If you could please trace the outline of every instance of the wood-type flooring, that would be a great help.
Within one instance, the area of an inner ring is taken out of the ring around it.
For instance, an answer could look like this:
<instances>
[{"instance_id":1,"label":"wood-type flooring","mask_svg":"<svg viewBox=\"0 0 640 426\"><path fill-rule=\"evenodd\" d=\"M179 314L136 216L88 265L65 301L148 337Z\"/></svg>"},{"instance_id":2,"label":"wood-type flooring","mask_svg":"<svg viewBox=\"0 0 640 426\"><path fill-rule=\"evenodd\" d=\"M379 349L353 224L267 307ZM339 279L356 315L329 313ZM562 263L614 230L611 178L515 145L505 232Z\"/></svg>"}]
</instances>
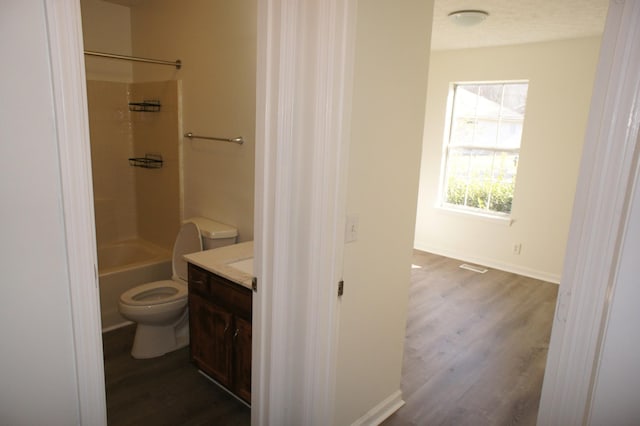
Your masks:
<instances>
[{"instance_id":1,"label":"wood-type flooring","mask_svg":"<svg viewBox=\"0 0 640 426\"><path fill-rule=\"evenodd\" d=\"M142 360L132 359L130 352L136 325L132 325L102 334L103 340L107 405L107 418L109 426L143 426L214 425L245 426L250 424L250 409L201 375L193 364L189 363L189 348L184 348L154 359Z\"/></svg>"},{"instance_id":2,"label":"wood-type flooring","mask_svg":"<svg viewBox=\"0 0 640 426\"><path fill-rule=\"evenodd\" d=\"M558 286L554 284L491 269L484 274L459 269L460 261L418 251L414 255L414 264L421 267L412 270L401 388L406 405L384 422L382 426L441 425L535 425ZM110 426L135 425L250 425L250 409L204 378L188 360L188 347L153 360L134 360L129 353L135 328L129 326L103 334L108 420Z\"/></svg>"},{"instance_id":3,"label":"wood-type flooring","mask_svg":"<svg viewBox=\"0 0 640 426\"><path fill-rule=\"evenodd\" d=\"M492 269L484 274L459 269L463 262L423 252L414 251L414 264L420 266L412 271L401 387L406 404L384 422L384 426L426 425L430 426L447 425L535 425L558 287L558 285Z\"/></svg>"}]
</instances>

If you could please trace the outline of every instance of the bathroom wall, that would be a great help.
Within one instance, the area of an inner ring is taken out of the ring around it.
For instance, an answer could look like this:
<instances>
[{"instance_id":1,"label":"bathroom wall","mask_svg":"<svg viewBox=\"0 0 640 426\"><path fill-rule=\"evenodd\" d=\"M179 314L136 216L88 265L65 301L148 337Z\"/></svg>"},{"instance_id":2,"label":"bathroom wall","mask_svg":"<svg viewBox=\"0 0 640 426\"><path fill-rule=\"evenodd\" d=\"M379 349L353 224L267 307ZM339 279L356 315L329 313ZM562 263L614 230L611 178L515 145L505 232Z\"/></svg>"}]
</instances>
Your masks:
<instances>
[{"instance_id":1,"label":"bathroom wall","mask_svg":"<svg viewBox=\"0 0 640 426\"><path fill-rule=\"evenodd\" d=\"M137 212L135 170L129 166L127 158L134 156L133 136L128 105L130 88L128 83L88 80L87 88L94 196L94 201L97 241L101 244L134 238L137 234Z\"/></svg>"},{"instance_id":2,"label":"bathroom wall","mask_svg":"<svg viewBox=\"0 0 640 426\"><path fill-rule=\"evenodd\" d=\"M126 3L131 7L98 0L82 0L85 48L169 60L181 59L184 65L181 71L171 67L87 57L88 79L142 82L180 80L182 85L183 124L179 128L179 134L189 131L200 135L230 137L243 136L246 141L244 145L198 140L178 140L183 157L183 203L184 216L207 216L237 227L240 241L253 240L254 153L255 115L256 26L256 0L222 1L189 0L178 2L170 0L140 0Z\"/></svg>"},{"instance_id":3,"label":"bathroom wall","mask_svg":"<svg viewBox=\"0 0 640 426\"><path fill-rule=\"evenodd\" d=\"M81 0L83 34L85 50L131 55L131 20L129 7L100 0ZM131 62L89 56L85 56L86 75L88 80L95 80L129 82L133 81L133 67Z\"/></svg>"},{"instance_id":4,"label":"bathroom wall","mask_svg":"<svg viewBox=\"0 0 640 426\"><path fill-rule=\"evenodd\" d=\"M171 250L179 228L181 214L179 134L179 82L125 83L89 80L87 84L95 210L97 240L100 245L135 238L140 238ZM132 157L143 157L147 154L160 154L163 159L163 168L148 168L132 167L127 160ZM139 102L144 100L160 100L161 107L159 112L129 112L129 102Z\"/></svg>"},{"instance_id":5,"label":"bathroom wall","mask_svg":"<svg viewBox=\"0 0 640 426\"><path fill-rule=\"evenodd\" d=\"M460 259L559 283L570 221L579 163L583 144L600 42L600 37L503 47L432 52L429 73L429 96L427 101L415 243L416 248ZM520 159L514 197L511 225L484 220L475 216L449 213L437 207L437 202L448 94L451 82L466 81L516 80L530 80ZM520 255L513 254L513 244L522 244Z\"/></svg>"},{"instance_id":6,"label":"bathroom wall","mask_svg":"<svg viewBox=\"0 0 640 426\"><path fill-rule=\"evenodd\" d=\"M134 168L137 218L136 224L138 237L171 250L180 226L181 209L180 190L180 177L179 130L180 126L179 93L180 82L175 80L162 82L131 83L131 100L136 103L145 100L160 100L161 107L159 112L130 112L133 135L133 157L143 157L147 154L161 154L163 161L162 168Z\"/></svg>"},{"instance_id":7,"label":"bathroom wall","mask_svg":"<svg viewBox=\"0 0 640 426\"><path fill-rule=\"evenodd\" d=\"M246 141L244 145L202 140L182 140L184 184L184 217L198 215L210 217L237 227L240 241L251 240L253 235L255 97L256 43L256 0L190 0L177 2L172 0L143 0L134 2L131 8L133 55L174 60L180 58L184 64L181 70L170 67L145 64L134 64L134 81L151 81L182 80L183 132L189 131L200 135L230 137L243 136Z\"/></svg>"},{"instance_id":8,"label":"bathroom wall","mask_svg":"<svg viewBox=\"0 0 640 426\"><path fill-rule=\"evenodd\" d=\"M172 246L179 228L182 211L180 140L180 81L148 82L141 81L133 82L133 62L85 56L89 104L97 236L99 244L139 237L168 249ZM84 49L128 55L132 55L131 11L130 7L99 0L82 0ZM164 162L162 169L133 168L129 165L128 157L143 157L148 153L162 154ZM161 100L160 112L129 112L128 102L139 102L146 99Z\"/></svg>"},{"instance_id":9,"label":"bathroom wall","mask_svg":"<svg viewBox=\"0 0 640 426\"><path fill-rule=\"evenodd\" d=\"M189 0L178 2L170 0L140 0L128 3L130 7L98 0L82 0L85 49L119 53L170 60L181 59L184 65L181 70L165 66L86 57L88 78L112 81L181 81L182 123L178 123L178 135L188 131L201 135L229 137L244 136L244 145L201 140L177 139L178 151L182 157L181 202L177 207L185 217L206 216L237 227L240 241L253 240L256 31L256 0L222 1ZM137 224L141 233L149 235L147 230L161 225L167 221L143 214ZM156 215L159 210L154 207L166 201L165 192L155 192L159 196L150 200L149 207ZM143 199L153 192L143 191ZM137 189L146 187L142 181Z\"/></svg>"},{"instance_id":10,"label":"bathroom wall","mask_svg":"<svg viewBox=\"0 0 640 426\"><path fill-rule=\"evenodd\" d=\"M133 168L129 167L127 159L133 155L133 137L127 104L129 100L129 84L133 79L133 70L131 62L94 57L85 55L92 163L96 228L98 244L106 244L110 242L135 238L137 234L135 184L135 176ZM85 50L90 50L131 55L131 31L130 8L100 0L81 0L83 36Z\"/></svg>"}]
</instances>

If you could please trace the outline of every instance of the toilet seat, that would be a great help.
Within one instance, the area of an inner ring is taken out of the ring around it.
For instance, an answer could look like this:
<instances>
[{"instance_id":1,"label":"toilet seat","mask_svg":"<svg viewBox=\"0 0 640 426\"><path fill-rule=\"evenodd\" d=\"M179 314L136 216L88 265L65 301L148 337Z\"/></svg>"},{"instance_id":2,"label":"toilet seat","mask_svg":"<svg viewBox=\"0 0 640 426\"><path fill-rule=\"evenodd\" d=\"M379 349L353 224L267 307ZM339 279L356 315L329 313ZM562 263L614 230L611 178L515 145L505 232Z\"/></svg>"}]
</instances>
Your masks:
<instances>
[{"instance_id":1,"label":"toilet seat","mask_svg":"<svg viewBox=\"0 0 640 426\"><path fill-rule=\"evenodd\" d=\"M185 300L188 294L187 286L176 282L172 280L164 280L143 284L135 287L122 293L120 297L120 302L126 305L133 306L150 306L168 304L173 302Z\"/></svg>"}]
</instances>

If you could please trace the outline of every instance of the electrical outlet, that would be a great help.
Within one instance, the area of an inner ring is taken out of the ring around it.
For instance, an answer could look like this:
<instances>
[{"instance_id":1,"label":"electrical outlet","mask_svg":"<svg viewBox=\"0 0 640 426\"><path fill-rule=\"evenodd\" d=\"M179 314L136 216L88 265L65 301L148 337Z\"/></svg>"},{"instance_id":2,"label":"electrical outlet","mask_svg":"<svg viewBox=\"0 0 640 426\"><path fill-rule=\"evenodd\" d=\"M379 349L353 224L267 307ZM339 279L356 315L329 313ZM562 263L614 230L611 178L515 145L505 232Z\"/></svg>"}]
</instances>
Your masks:
<instances>
[{"instance_id":1,"label":"electrical outlet","mask_svg":"<svg viewBox=\"0 0 640 426\"><path fill-rule=\"evenodd\" d=\"M513 254L516 255L520 255L522 247L522 245L521 243L517 243L513 245Z\"/></svg>"}]
</instances>

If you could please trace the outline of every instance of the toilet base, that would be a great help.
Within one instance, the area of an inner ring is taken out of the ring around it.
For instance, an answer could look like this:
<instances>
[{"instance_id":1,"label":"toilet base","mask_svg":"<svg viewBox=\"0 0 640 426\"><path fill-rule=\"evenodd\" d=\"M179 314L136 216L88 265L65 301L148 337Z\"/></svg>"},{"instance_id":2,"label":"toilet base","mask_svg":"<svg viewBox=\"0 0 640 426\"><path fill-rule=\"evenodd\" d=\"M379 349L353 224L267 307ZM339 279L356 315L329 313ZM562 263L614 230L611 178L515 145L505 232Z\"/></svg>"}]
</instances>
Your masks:
<instances>
[{"instance_id":1,"label":"toilet base","mask_svg":"<svg viewBox=\"0 0 640 426\"><path fill-rule=\"evenodd\" d=\"M139 323L138 322L131 352L132 357L138 359L146 359L158 357L170 352L183 348L189 344L188 320L186 313L176 325L161 326L153 325L148 325Z\"/></svg>"}]
</instances>

